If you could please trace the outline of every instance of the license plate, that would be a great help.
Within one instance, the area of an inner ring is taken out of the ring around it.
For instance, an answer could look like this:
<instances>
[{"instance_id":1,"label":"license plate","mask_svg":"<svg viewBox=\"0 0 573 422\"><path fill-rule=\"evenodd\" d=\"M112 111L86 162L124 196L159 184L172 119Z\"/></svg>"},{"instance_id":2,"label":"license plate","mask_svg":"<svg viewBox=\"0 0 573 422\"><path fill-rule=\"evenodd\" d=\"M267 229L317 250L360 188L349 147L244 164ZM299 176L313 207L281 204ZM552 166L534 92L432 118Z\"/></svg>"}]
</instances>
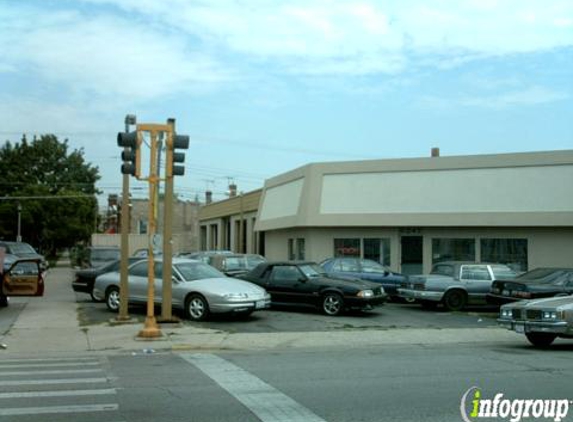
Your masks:
<instances>
[{"instance_id":1,"label":"license plate","mask_svg":"<svg viewBox=\"0 0 573 422\"><path fill-rule=\"evenodd\" d=\"M503 296L509 296L510 294L509 290L503 290L502 293Z\"/></svg>"},{"instance_id":2,"label":"license plate","mask_svg":"<svg viewBox=\"0 0 573 422\"><path fill-rule=\"evenodd\" d=\"M514 324L514 331L521 334L525 333L525 329L524 324Z\"/></svg>"},{"instance_id":3,"label":"license plate","mask_svg":"<svg viewBox=\"0 0 573 422\"><path fill-rule=\"evenodd\" d=\"M265 307L265 302L263 301L257 301L255 304L256 309L261 309Z\"/></svg>"}]
</instances>

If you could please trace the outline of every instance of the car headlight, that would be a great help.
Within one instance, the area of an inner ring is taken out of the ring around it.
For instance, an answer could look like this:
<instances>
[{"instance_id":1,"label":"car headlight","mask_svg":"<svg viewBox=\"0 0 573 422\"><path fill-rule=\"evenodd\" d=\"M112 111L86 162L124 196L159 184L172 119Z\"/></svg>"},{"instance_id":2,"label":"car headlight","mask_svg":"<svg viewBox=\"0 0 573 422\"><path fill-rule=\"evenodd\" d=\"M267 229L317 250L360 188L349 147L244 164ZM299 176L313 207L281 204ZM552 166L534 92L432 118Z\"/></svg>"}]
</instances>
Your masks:
<instances>
[{"instance_id":1,"label":"car headlight","mask_svg":"<svg viewBox=\"0 0 573 422\"><path fill-rule=\"evenodd\" d=\"M248 294L244 293L227 293L222 296L226 299L233 300L247 299L248 298Z\"/></svg>"},{"instance_id":2,"label":"car headlight","mask_svg":"<svg viewBox=\"0 0 573 422\"><path fill-rule=\"evenodd\" d=\"M500 317L503 318L512 318L513 314L511 309L503 309L503 307L500 311Z\"/></svg>"},{"instance_id":3,"label":"car headlight","mask_svg":"<svg viewBox=\"0 0 573 422\"><path fill-rule=\"evenodd\" d=\"M557 312L553 311L543 311L542 314L542 319L545 320L553 321L557 319Z\"/></svg>"},{"instance_id":4,"label":"car headlight","mask_svg":"<svg viewBox=\"0 0 573 422\"><path fill-rule=\"evenodd\" d=\"M362 290L364 291L359 291L357 295L358 297L367 298L372 297L374 296L374 292L371 290Z\"/></svg>"}]
</instances>

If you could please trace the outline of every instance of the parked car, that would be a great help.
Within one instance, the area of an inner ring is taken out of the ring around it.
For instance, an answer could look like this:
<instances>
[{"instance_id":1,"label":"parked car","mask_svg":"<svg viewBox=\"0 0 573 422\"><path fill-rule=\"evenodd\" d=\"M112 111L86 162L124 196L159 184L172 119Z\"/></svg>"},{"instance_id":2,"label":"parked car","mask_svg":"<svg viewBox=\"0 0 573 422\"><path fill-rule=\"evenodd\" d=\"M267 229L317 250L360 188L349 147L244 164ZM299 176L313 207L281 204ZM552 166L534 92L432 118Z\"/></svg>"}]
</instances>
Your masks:
<instances>
[{"instance_id":1,"label":"parked car","mask_svg":"<svg viewBox=\"0 0 573 422\"><path fill-rule=\"evenodd\" d=\"M37 258L25 258L23 259L12 260L9 266L4 265L0 272L0 307L4 307L8 306L8 297L13 296L43 296L44 292L44 272L41 259Z\"/></svg>"},{"instance_id":2,"label":"parked car","mask_svg":"<svg viewBox=\"0 0 573 422\"><path fill-rule=\"evenodd\" d=\"M229 250L208 250L206 251L201 251L185 254L181 254L180 257L190 259L199 260L206 263L210 263L209 262L210 257L217 255L231 255L235 253Z\"/></svg>"},{"instance_id":3,"label":"parked car","mask_svg":"<svg viewBox=\"0 0 573 422\"><path fill-rule=\"evenodd\" d=\"M262 288L252 283L228 277L209 265L199 261L180 258L174 258L172 265L172 304L174 308L183 310L187 318L198 321L206 319L210 314L225 313L248 315L255 311L270 307L270 295ZM129 303L138 304L147 304L148 278L148 260L142 260L131 265L128 270ZM109 310L119 311L120 301L119 289L120 277L119 272L114 272L97 276L94 287L94 294L98 299L103 297ZM154 271L155 303L160 304L162 300L162 284L163 262L157 258L154 262Z\"/></svg>"},{"instance_id":4,"label":"parked car","mask_svg":"<svg viewBox=\"0 0 573 422\"><path fill-rule=\"evenodd\" d=\"M46 271L48 268L48 263L43 255L39 254L31 245L25 242L0 241L0 248L4 248L6 253L14 256L19 259L40 259L40 266L43 271Z\"/></svg>"},{"instance_id":5,"label":"parked car","mask_svg":"<svg viewBox=\"0 0 573 422\"><path fill-rule=\"evenodd\" d=\"M89 251L87 267L92 268L96 268L103 265L115 260L120 259L120 250L118 247L110 246L93 246L89 248Z\"/></svg>"},{"instance_id":6,"label":"parked car","mask_svg":"<svg viewBox=\"0 0 573 422\"><path fill-rule=\"evenodd\" d=\"M491 289L487 296L488 303L497 304L503 304L520 300L560 296L567 296L573 294L573 268L538 268L522 274L512 280L498 280L493 282Z\"/></svg>"},{"instance_id":7,"label":"parked car","mask_svg":"<svg viewBox=\"0 0 573 422\"><path fill-rule=\"evenodd\" d=\"M410 276L398 291L401 297L416 299L425 307L434 307L441 303L448 311L459 311L469 304L485 304L487 294L490 290L493 281L499 279L508 279L513 278L518 274L508 266L501 264L467 262L462 261L445 261L434 264L429 275L420 275Z\"/></svg>"},{"instance_id":8,"label":"parked car","mask_svg":"<svg viewBox=\"0 0 573 422\"><path fill-rule=\"evenodd\" d=\"M85 293L89 294L94 302L98 302L102 300L95 296L93 291L95 282L95 280L98 276L106 273L120 271L121 259L117 259L95 268L88 268L76 270L74 276L72 283L72 287L75 292ZM143 259L138 257L130 257L128 260L128 266Z\"/></svg>"},{"instance_id":9,"label":"parked car","mask_svg":"<svg viewBox=\"0 0 573 422\"><path fill-rule=\"evenodd\" d=\"M341 314L347 308L370 309L385 302L387 297L382 286L378 284L362 280L337 279L326 276L322 268L313 262L288 262L266 262L260 264L241 278L254 283L266 289L271 294L272 305L305 305L320 308L325 314L333 316Z\"/></svg>"},{"instance_id":10,"label":"parked car","mask_svg":"<svg viewBox=\"0 0 573 422\"><path fill-rule=\"evenodd\" d=\"M399 299L398 288L408 277L393 271L379 263L369 259L365 259L345 257L339 258L330 258L320 263L320 265L329 276L337 278L344 277L348 277L357 278L381 284L391 299Z\"/></svg>"},{"instance_id":11,"label":"parked car","mask_svg":"<svg viewBox=\"0 0 573 422\"><path fill-rule=\"evenodd\" d=\"M263 256L255 254L215 254L208 257L207 263L230 277L237 277L246 273L251 270L259 264L266 261Z\"/></svg>"},{"instance_id":12,"label":"parked car","mask_svg":"<svg viewBox=\"0 0 573 422\"><path fill-rule=\"evenodd\" d=\"M573 296L566 297L550 298L531 300L525 300L501 306L498 321L500 325L508 329L524 335L534 346L541 347L546 347L552 344L557 337L564 338L573 338Z\"/></svg>"}]
</instances>

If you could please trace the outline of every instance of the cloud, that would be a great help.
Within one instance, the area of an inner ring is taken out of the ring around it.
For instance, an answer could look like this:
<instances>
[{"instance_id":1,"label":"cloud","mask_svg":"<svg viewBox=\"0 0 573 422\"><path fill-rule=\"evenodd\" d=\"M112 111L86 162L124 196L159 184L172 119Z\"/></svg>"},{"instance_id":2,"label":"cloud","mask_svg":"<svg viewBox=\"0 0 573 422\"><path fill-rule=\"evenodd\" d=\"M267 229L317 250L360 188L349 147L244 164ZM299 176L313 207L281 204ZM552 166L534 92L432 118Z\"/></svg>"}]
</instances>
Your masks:
<instances>
[{"instance_id":1,"label":"cloud","mask_svg":"<svg viewBox=\"0 0 573 422\"><path fill-rule=\"evenodd\" d=\"M503 109L518 106L532 106L551 103L570 99L572 97L567 93L550 89L540 86L531 86L502 93L489 95L462 95L455 97L441 97L429 95L425 95L418 98L416 103L418 107L440 112L453 109L453 108L466 107L490 109ZM505 82L501 81L498 86L513 84L513 82L507 81Z\"/></svg>"},{"instance_id":2,"label":"cloud","mask_svg":"<svg viewBox=\"0 0 573 422\"><path fill-rule=\"evenodd\" d=\"M0 69L26 69L51 84L62 84L69 94L128 98L132 101L140 101L180 91L184 92L210 84L215 84L231 79L232 75L225 67L207 54L193 50L183 37L144 26L134 25L125 18L103 14L86 15L76 11L56 11L49 13L40 9L26 8L20 10L4 10L0 15L3 21L18 13L17 24L0 32L0 48L4 54Z\"/></svg>"}]
</instances>

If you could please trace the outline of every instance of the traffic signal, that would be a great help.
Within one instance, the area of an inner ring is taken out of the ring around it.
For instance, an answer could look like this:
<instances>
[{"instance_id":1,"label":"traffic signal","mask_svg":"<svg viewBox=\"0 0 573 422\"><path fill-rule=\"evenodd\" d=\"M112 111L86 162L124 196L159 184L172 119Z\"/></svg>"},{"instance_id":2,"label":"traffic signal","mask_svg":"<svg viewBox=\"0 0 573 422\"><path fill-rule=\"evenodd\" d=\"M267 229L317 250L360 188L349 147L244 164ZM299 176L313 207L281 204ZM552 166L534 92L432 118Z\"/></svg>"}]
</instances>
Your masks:
<instances>
[{"instance_id":1,"label":"traffic signal","mask_svg":"<svg viewBox=\"0 0 573 422\"><path fill-rule=\"evenodd\" d=\"M121 157L124 162L121 167L122 174L128 174L139 178L140 174L141 158L141 152L139 146L138 136L137 132L119 132L117 136L117 142L119 147L123 147L125 151L122 151Z\"/></svg>"},{"instance_id":2,"label":"traffic signal","mask_svg":"<svg viewBox=\"0 0 573 422\"><path fill-rule=\"evenodd\" d=\"M185 159L185 153L181 152L177 152L175 149L189 149L189 135L179 135L173 134L170 146L168 142L167 157L166 176L169 177L176 176L180 176L184 175L185 169L183 165L177 165L174 163L183 163Z\"/></svg>"}]
</instances>

